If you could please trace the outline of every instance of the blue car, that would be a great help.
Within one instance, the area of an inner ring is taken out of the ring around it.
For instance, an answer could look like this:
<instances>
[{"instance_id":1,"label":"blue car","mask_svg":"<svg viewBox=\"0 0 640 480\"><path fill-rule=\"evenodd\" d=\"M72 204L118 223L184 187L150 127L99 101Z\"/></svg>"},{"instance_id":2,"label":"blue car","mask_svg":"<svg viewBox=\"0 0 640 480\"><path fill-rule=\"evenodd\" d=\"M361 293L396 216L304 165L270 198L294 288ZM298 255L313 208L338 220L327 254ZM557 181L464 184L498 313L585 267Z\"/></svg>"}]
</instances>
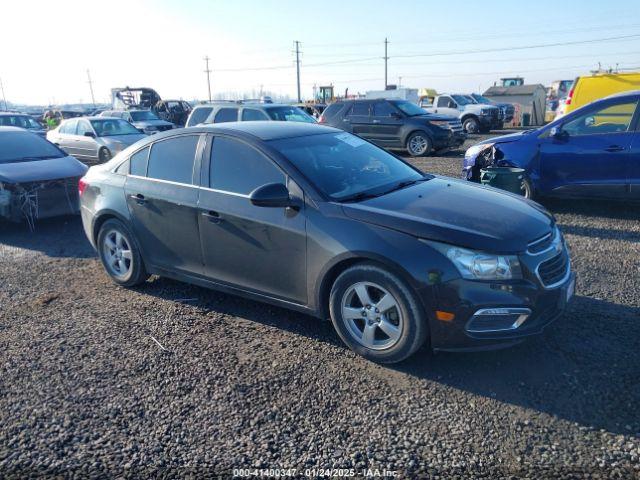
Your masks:
<instances>
[{"instance_id":1,"label":"blue car","mask_svg":"<svg viewBox=\"0 0 640 480\"><path fill-rule=\"evenodd\" d=\"M640 199L640 152L639 111L640 91L629 91L593 102L541 128L493 138L480 143L468 149L465 154L462 176L466 180L479 181L480 169L492 164L523 168L526 172L522 193L527 197L567 197L625 199Z\"/></svg>"}]
</instances>

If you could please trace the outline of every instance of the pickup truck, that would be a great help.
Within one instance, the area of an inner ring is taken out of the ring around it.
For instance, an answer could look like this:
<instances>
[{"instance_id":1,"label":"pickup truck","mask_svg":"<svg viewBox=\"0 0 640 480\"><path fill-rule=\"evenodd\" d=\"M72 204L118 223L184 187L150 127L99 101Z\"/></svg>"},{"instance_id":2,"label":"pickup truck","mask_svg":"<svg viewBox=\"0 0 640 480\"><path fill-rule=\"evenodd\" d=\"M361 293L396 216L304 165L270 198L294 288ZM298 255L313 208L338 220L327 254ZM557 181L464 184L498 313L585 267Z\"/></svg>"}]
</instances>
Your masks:
<instances>
[{"instance_id":1,"label":"pickup truck","mask_svg":"<svg viewBox=\"0 0 640 480\"><path fill-rule=\"evenodd\" d=\"M445 94L436 96L431 104L426 103L430 100L425 99L421 100L420 106L429 113L452 116L459 118L466 133L485 133L500 126L500 113L499 108L493 105L487 105L475 103L464 95L458 94Z\"/></svg>"}]
</instances>

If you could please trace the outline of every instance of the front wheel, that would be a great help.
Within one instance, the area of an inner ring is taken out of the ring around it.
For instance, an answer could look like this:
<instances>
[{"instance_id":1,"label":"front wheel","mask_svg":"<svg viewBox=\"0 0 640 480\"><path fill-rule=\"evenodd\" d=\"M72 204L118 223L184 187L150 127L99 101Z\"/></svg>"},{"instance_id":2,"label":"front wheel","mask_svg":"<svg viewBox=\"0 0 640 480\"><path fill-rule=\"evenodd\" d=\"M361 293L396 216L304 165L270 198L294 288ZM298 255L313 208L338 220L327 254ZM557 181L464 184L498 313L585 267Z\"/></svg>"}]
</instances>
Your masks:
<instances>
[{"instance_id":1,"label":"front wheel","mask_svg":"<svg viewBox=\"0 0 640 480\"><path fill-rule=\"evenodd\" d=\"M416 157L424 156L428 155L431 150L431 142L429 138L425 133L421 132L413 132L408 138L406 144L406 148L408 152L411 156Z\"/></svg>"},{"instance_id":2,"label":"front wheel","mask_svg":"<svg viewBox=\"0 0 640 480\"><path fill-rule=\"evenodd\" d=\"M121 221L114 219L109 219L101 227L98 235L97 244L99 255L104 268L114 282L120 285L129 287L139 284L145 281L149 276L144 266L139 250L131 232Z\"/></svg>"},{"instance_id":3,"label":"front wheel","mask_svg":"<svg viewBox=\"0 0 640 480\"><path fill-rule=\"evenodd\" d=\"M479 122L476 118L470 117L466 119L465 119L463 123L463 128L466 133L471 134L475 134L479 132L480 130L480 126Z\"/></svg>"},{"instance_id":4,"label":"front wheel","mask_svg":"<svg viewBox=\"0 0 640 480\"><path fill-rule=\"evenodd\" d=\"M332 322L337 332L346 345L357 353L373 361L383 363L397 363L407 358L423 345L427 337L428 327L426 318L415 296L405 282L394 274L379 266L367 263L356 265L346 270L336 279L330 294L330 310Z\"/></svg>"},{"instance_id":5,"label":"front wheel","mask_svg":"<svg viewBox=\"0 0 640 480\"><path fill-rule=\"evenodd\" d=\"M529 179L525 177L522 182L521 190L524 197L528 199L532 199L532 201L535 197L535 195L534 190L531 182Z\"/></svg>"}]
</instances>

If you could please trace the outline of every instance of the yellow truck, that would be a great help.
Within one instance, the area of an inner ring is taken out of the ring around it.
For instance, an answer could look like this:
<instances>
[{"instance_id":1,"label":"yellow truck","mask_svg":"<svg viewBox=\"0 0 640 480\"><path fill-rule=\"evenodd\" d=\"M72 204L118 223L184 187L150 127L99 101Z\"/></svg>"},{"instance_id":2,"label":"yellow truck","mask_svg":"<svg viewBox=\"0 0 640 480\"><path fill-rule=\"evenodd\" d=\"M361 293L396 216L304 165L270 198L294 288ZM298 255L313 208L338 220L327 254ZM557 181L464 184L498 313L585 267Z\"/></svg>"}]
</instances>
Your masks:
<instances>
[{"instance_id":1,"label":"yellow truck","mask_svg":"<svg viewBox=\"0 0 640 480\"><path fill-rule=\"evenodd\" d=\"M640 72L631 72L627 73L596 73L590 76L583 76L576 78L563 105L559 109L563 110L562 114L566 114L576 109L594 101L616 93L633 90L640 90Z\"/></svg>"}]
</instances>

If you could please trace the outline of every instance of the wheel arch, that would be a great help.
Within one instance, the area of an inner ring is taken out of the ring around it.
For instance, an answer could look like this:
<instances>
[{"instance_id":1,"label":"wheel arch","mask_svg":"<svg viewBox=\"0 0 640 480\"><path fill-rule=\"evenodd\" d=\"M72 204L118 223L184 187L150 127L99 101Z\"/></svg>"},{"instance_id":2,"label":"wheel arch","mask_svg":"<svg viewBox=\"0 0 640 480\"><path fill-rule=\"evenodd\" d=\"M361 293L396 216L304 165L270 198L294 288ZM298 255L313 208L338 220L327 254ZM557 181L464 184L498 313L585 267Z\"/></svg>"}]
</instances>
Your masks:
<instances>
[{"instance_id":1,"label":"wheel arch","mask_svg":"<svg viewBox=\"0 0 640 480\"><path fill-rule=\"evenodd\" d=\"M425 128L414 127L416 126L413 127L408 129L404 136L403 137L402 141L402 145L406 147L407 141L411 135L418 132L423 133L428 137L432 145L433 145L433 138L430 132Z\"/></svg>"},{"instance_id":2,"label":"wheel arch","mask_svg":"<svg viewBox=\"0 0 640 480\"><path fill-rule=\"evenodd\" d=\"M97 244L97 239L100 229L105 222L110 219L117 219L127 226L127 219L122 216L121 214L116 211L108 209L109 210L104 210L98 213L94 216L93 224L91 230L92 237L91 239L95 246Z\"/></svg>"},{"instance_id":3,"label":"wheel arch","mask_svg":"<svg viewBox=\"0 0 640 480\"><path fill-rule=\"evenodd\" d=\"M389 271L401 278L418 298L418 302L424 309L424 306L415 289L415 282L410 274L399 265L385 257L376 254L371 252L356 252L337 258L325 268L321 276L321 280L317 284L314 298L316 302L316 310L320 318L325 319L329 318L329 298L332 287L339 275L352 266L365 263L374 264Z\"/></svg>"}]
</instances>

